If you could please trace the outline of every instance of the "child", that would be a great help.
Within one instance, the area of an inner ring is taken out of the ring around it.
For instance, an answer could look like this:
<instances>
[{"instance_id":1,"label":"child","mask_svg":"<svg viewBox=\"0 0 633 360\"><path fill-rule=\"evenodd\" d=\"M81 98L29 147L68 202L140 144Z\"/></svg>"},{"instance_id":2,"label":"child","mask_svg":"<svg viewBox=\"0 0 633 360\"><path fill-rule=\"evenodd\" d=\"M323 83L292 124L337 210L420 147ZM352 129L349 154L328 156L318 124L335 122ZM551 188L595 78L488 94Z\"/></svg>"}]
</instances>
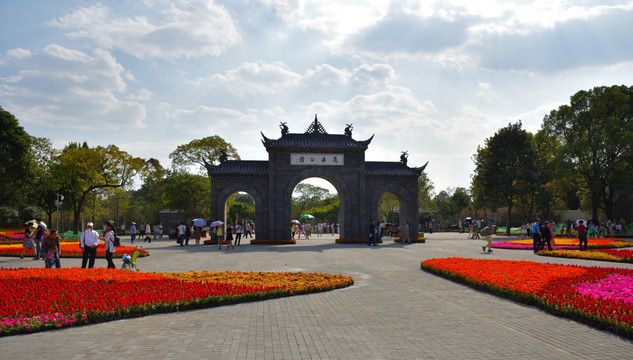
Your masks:
<instances>
[{"instance_id":1,"label":"child","mask_svg":"<svg viewBox=\"0 0 633 360\"><path fill-rule=\"evenodd\" d=\"M56 250L57 249L53 248L46 252L45 259L45 267L48 268L53 268L54 264L55 265L56 260L55 258Z\"/></svg>"}]
</instances>

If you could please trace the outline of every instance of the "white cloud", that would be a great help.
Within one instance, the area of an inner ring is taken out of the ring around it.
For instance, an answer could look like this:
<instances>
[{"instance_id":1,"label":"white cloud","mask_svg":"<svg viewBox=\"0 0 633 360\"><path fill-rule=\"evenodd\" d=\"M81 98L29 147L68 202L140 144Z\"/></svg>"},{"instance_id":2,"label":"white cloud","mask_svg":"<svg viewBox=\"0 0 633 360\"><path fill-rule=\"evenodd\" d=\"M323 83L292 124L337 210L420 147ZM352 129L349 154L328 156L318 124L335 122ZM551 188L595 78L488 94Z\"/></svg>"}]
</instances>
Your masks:
<instances>
[{"instance_id":1,"label":"white cloud","mask_svg":"<svg viewBox=\"0 0 633 360\"><path fill-rule=\"evenodd\" d=\"M305 79L321 85L330 85L343 84L347 83L352 75L349 70L343 69L339 69L332 66L328 64L315 65L314 69L310 69L306 71L305 75Z\"/></svg>"},{"instance_id":2,"label":"white cloud","mask_svg":"<svg viewBox=\"0 0 633 360\"><path fill-rule=\"evenodd\" d=\"M255 115L243 112L233 109L204 106L199 106L194 109L182 109L174 111L170 116L175 120L177 129L182 132L194 135L198 139L209 135L207 134L223 134L235 132L246 126L251 126L257 123L257 118ZM226 138L226 134L222 137Z\"/></svg>"},{"instance_id":3,"label":"white cloud","mask_svg":"<svg viewBox=\"0 0 633 360\"><path fill-rule=\"evenodd\" d=\"M297 85L302 77L289 69L281 62L269 63L257 62L255 63L246 63L237 68L228 71L223 74L217 74L205 79L199 79L195 82L201 84L221 87L239 96L259 94L274 94L286 88Z\"/></svg>"},{"instance_id":4,"label":"white cloud","mask_svg":"<svg viewBox=\"0 0 633 360\"><path fill-rule=\"evenodd\" d=\"M0 83L0 95L12 110L20 114L21 120L47 127L90 129L108 124L111 129L116 129L141 126L146 114L144 105L134 101L125 101L120 99L128 87L121 76L124 71L123 67L106 51L98 49L90 54L53 44L19 64L22 68L17 75L5 78Z\"/></svg>"},{"instance_id":5,"label":"white cloud","mask_svg":"<svg viewBox=\"0 0 633 360\"><path fill-rule=\"evenodd\" d=\"M11 49L7 50L6 54L6 58L12 60L19 60L27 58L31 56L32 55L30 51L26 49L20 48L14 48L16 49Z\"/></svg>"},{"instance_id":6,"label":"white cloud","mask_svg":"<svg viewBox=\"0 0 633 360\"><path fill-rule=\"evenodd\" d=\"M374 64L372 65L364 64L359 67L353 70L353 78L356 83L371 86L386 84L390 82L396 78L396 74L394 69L390 65L384 64Z\"/></svg>"},{"instance_id":7,"label":"white cloud","mask_svg":"<svg viewBox=\"0 0 633 360\"><path fill-rule=\"evenodd\" d=\"M87 39L106 49L117 49L130 54L140 59L151 58L159 58L174 59L182 57L188 58L204 56L218 56L240 41L241 37L228 11L222 6L208 0L173 2L157 1L159 13L152 13L154 6L139 10L133 7L127 10L136 12L143 11L142 15L129 15L122 17L115 14L107 6L100 4L78 9L71 13L53 20L48 24L71 31L66 36L75 39Z\"/></svg>"}]
</instances>

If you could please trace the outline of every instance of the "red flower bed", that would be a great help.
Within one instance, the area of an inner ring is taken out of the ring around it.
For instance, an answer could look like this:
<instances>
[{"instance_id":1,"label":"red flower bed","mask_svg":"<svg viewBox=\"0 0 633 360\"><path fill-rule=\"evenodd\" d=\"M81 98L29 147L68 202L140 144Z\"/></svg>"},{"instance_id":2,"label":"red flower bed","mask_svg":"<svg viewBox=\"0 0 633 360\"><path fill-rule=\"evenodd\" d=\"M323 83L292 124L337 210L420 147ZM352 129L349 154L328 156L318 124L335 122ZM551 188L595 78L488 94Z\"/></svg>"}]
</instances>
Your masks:
<instances>
[{"instance_id":1,"label":"red flower bed","mask_svg":"<svg viewBox=\"0 0 633 360\"><path fill-rule=\"evenodd\" d=\"M306 274L302 273L282 275L255 273L251 276L246 273L236 273L223 277L221 273L180 273L168 274L131 272L112 269L81 269L77 268L41 269L0 269L0 336L62 327L121 318L140 316L153 313L219 305L242 301L284 296L305 292L324 291L353 284L353 279L339 275ZM290 280L284 281L287 276Z\"/></svg>"},{"instance_id":2,"label":"red flower bed","mask_svg":"<svg viewBox=\"0 0 633 360\"><path fill-rule=\"evenodd\" d=\"M473 259L459 258L427 259L421 263L422 269L495 293L542 307L553 313L583 321L629 337L633 337L633 269L602 268L517 261ZM612 280L615 273L617 281Z\"/></svg>"},{"instance_id":3,"label":"red flower bed","mask_svg":"<svg viewBox=\"0 0 633 360\"><path fill-rule=\"evenodd\" d=\"M83 252L79 246L79 242L61 242L61 251L60 256L61 258L76 257L82 257ZM116 251L112 257L119 258L126 254L131 254L135 251L139 251L139 257L149 256L149 252L145 250L135 248L134 246L121 246L116 247ZM14 244L10 245L0 245L0 256L20 256L23 248L22 244ZM105 258L105 251L102 243L97 250L97 257L101 258ZM34 248L25 250L25 255L34 256Z\"/></svg>"}]
</instances>

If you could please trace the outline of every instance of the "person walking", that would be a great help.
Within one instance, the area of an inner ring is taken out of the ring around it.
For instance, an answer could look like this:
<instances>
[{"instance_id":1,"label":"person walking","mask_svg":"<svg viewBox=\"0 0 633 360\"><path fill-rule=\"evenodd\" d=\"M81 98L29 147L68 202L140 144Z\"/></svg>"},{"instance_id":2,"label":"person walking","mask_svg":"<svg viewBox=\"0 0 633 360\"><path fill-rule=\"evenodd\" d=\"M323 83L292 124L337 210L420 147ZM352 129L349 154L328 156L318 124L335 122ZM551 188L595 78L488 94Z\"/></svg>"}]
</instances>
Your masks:
<instances>
[{"instance_id":1,"label":"person walking","mask_svg":"<svg viewBox=\"0 0 633 360\"><path fill-rule=\"evenodd\" d=\"M584 250L587 250L588 243L587 236L587 229L585 225L584 224L583 220L579 220L577 225L576 228L578 234L579 242L579 250L582 251L583 249L583 243L584 245Z\"/></svg>"},{"instance_id":2,"label":"person walking","mask_svg":"<svg viewBox=\"0 0 633 360\"><path fill-rule=\"evenodd\" d=\"M188 225L186 225L185 234L185 246L186 244L188 247L188 243L191 238L193 233L192 228L192 226Z\"/></svg>"},{"instance_id":3,"label":"person walking","mask_svg":"<svg viewBox=\"0 0 633 360\"><path fill-rule=\"evenodd\" d=\"M114 222L111 220L107 220L104 225L106 230L104 236L104 249L106 254L105 257L107 261L107 268L112 269L116 268L116 267L113 261L113 255L116 250L114 245L115 235L113 230L114 228Z\"/></svg>"},{"instance_id":4,"label":"person walking","mask_svg":"<svg viewBox=\"0 0 633 360\"><path fill-rule=\"evenodd\" d=\"M182 248L185 244L186 227L184 221L181 221L181 223L178 227L178 243L179 243Z\"/></svg>"},{"instance_id":5,"label":"person walking","mask_svg":"<svg viewBox=\"0 0 633 360\"><path fill-rule=\"evenodd\" d=\"M473 234L474 236L474 222L471 220L469 223L468 228L469 226L469 232L468 239L474 239Z\"/></svg>"},{"instance_id":6,"label":"person walking","mask_svg":"<svg viewBox=\"0 0 633 360\"><path fill-rule=\"evenodd\" d=\"M136 237L136 226L135 222L132 222L129 231L130 229L131 243L133 244Z\"/></svg>"},{"instance_id":7,"label":"person walking","mask_svg":"<svg viewBox=\"0 0 633 360\"><path fill-rule=\"evenodd\" d=\"M57 230L51 228L49 235L43 238L41 245L41 248L43 252L43 258L49 257L49 253L52 253L52 261L55 265L56 269L61 267L59 256L61 252L60 239L58 236ZM46 265L48 266L52 267L52 263Z\"/></svg>"},{"instance_id":8,"label":"person walking","mask_svg":"<svg viewBox=\"0 0 633 360\"><path fill-rule=\"evenodd\" d=\"M367 245L370 246L376 246L376 225L374 220L373 219L370 221L369 228L369 235Z\"/></svg>"},{"instance_id":9,"label":"person walking","mask_svg":"<svg viewBox=\"0 0 633 360\"><path fill-rule=\"evenodd\" d=\"M151 243L152 239L152 229L150 221L148 221L145 226L144 229L145 238L144 236L144 242L147 241L150 243Z\"/></svg>"},{"instance_id":10,"label":"person walking","mask_svg":"<svg viewBox=\"0 0 633 360\"><path fill-rule=\"evenodd\" d=\"M533 250L535 254L537 253L540 247L541 238L540 229L540 222L541 220L537 218L537 220L536 218L532 227L533 246Z\"/></svg>"},{"instance_id":11,"label":"person walking","mask_svg":"<svg viewBox=\"0 0 633 360\"><path fill-rule=\"evenodd\" d=\"M411 242L409 234L409 223L407 220L403 229L402 239L402 243L404 246L405 242L411 244Z\"/></svg>"},{"instance_id":12,"label":"person walking","mask_svg":"<svg viewBox=\"0 0 633 360\"><path fill-rule=\"evenodd\" d=\"M24 258L24 254L27 248L32 250L34 246L33 239L35 232L33 229L34 225L32 222L29 222L25 230L24 235L23 248L20 257L22 259Z\"/></svg>"},{"instance_id":13,"label":"person walking","mask_svg":"<svg viewBox=\"0 0 633 360\"><path fill-rule=\"evenodd\" d=\"M546 244L547 244L548 250L552 251L551 242L551 233L549 227L550 223L549 221L545 221L544 225L541 229L540 234L541 234L541 238L539 246L539 250L544 250Z\"/></svg>"},{"instance_id":14,"label":"person walking","mask_svg":"<svg viewBox=\"0 0 633 360\"><path fill-rule=\"evenodd\" d=\"M197 226L194 229L194 234L197 247L198 246L200 242L201 235L201 231L202 231L201 227Z\"/></svg>"},{"instance_id":15,"label":"person walking","mask_svg":"<svg viewBox=\"0 0 633 360\"><path fill-rule=\"evenodd\" d=\"M492 235L494 228L491 222L492 221L487 221L487 226L482 229L481 228L480 234L486 238L487 244L488 245L481 247L485 254L486 250L486 246L488 248L487 252L492 254L493 250L491 248L492 239Z\"/></svg>"},{"instance_id":16,"label":"person walking","mask_svg":"<svg viewBox=\"0 0 633 360\"><path fill-rule=\"evenodd\" d=\"M251 229L251 225L248 221L244 223L244 231L245 229L244 238L250 237L251 238L252 238Z\"/></svg>"},{"instance_id":17,"label":"person walking","mask_svg":"<svg viewBox=\"0 0 633 360\"><path fill-rule=\"evenodd\" d=\"M45 226L44 225L41 221L41 219L37 218L36 220L37 226L34 237L35 241L35 256L33 260L39 260L41 257L41 244L44 234L45 230Z\"/></svg>"},{"instance_id":18,"label":"person walking","mask_svg":"<svg viewBox=\"0 0 633 360\"><path fill-rule=\"evenodd\" d=\"M96 258L97 248L99 241L99 235L93 228L93 223L88 221L87 225L87 229L81 234L80 241L80 247L83 251L82 258L82 263L81 268L85 269L88 264L88 268L94 268L95 260Z\"/></svg>"},{"instance_id":19,"label":"person walking","mask_svg":"<svg viewBox=\"0 0 633 360\"><path fill-rule=\"evenodd\" d=\"M227 249L228 249L230 245L231 249L234 249L234 245L232 244L233 238L233 229L231 225L229 224L228 223L226 230L226 235Z\"/></svg>"},{"instance_id":20,"label":"person walking","mask_svg":"<svg viewBox=\"0 0 633 360\"><path fill-rule=\"evenodd\" d=\"M306 222L304 226L304 228L305 238L308 239L310 238L311 234L312 227L310 223L308 222Z\"/></svg>"},{"instance_id":21,"label":"person walking","mask_svg":"<svg viewBox=\"0 0 633 360\"><path fill-rule=\"evenodd\" d=\"M219 248L220 250L221 248L221 246L224 239L224 229L223 225L218 225L220 226L217 226L216 236Z\"/></svg>"},{"instance_id":22,"label":"person walking","mask_svg":"<svg viewBox=\"0 0 633 360\"><path fill-rule=\"evenodd\" d=\"M236 222L235 227L235 235L236 233L235 241L235 245L240 246L241 237L242 233L242 227L240 222Z\"/></svg>"}]
</instances>

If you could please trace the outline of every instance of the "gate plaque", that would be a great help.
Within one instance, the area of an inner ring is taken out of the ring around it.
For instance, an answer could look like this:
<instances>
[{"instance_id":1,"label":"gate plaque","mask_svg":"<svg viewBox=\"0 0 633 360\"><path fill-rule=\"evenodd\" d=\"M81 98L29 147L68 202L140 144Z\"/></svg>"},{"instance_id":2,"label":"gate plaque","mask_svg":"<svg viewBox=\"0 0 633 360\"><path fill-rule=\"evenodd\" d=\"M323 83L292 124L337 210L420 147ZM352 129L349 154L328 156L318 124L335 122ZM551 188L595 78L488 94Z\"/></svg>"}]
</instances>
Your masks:
<instances>
[{"instance_id":1,"label":"gate plaque","mask_svg":"<svg viewBox=\"0 0 633 360\"><path fill-rule=\"evenodd\" d=\"M291 165L312 165L335 166L344 166L344 154L325 154L303 153L291 153Z\"/></svg>"}]
</instances>

